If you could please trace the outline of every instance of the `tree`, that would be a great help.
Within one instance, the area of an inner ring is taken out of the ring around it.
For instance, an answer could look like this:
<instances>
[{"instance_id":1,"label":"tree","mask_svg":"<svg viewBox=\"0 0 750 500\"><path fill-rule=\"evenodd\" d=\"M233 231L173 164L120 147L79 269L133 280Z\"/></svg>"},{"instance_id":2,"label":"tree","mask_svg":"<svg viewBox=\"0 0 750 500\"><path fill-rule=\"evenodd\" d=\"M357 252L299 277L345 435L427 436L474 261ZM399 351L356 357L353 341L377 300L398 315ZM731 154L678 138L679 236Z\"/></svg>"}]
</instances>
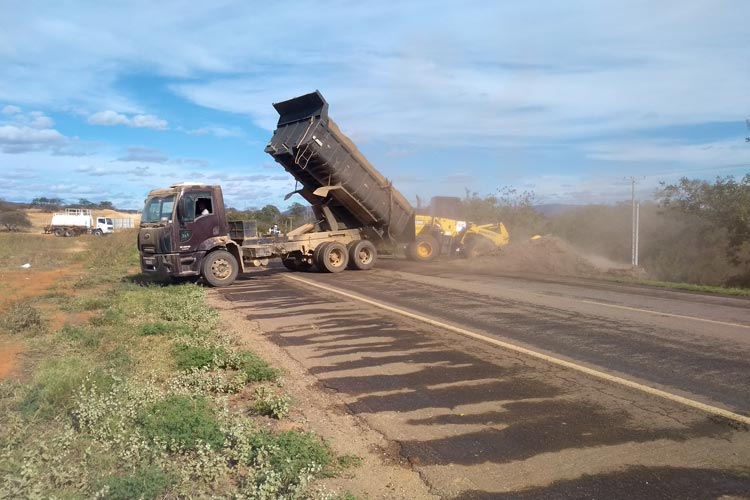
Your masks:
<instances>
[{"instance_id":1,"label":"tree","mask_svg":"<svg viewBox=\"0 0 750 500\"><path fill-rule=\"evenodd\" d=\"M512 187L506 186L496 190L494 194L489 194L482 198L476 192L472 193L467 190L464 202L466 209L466 215L468 220L479 224L484 223L503 222L513 239L523 239L540 231L545 221L543 216L534 209L535 194L531 191L519 191Z\"/></svg>"},{"instance_id":2,"label":"tree","mask_svg":"<svg viewBox=\"0 0 750 500\"><path fill-rule=\"evenodd\" d=\"M733 176L717 177L713 184L703 180L691 180L683 177L677 184L663 186L660 205L680 212L695 215L712 223L726 230L728 237L726 252L732 263L736 265L742 263L750 266L750 174L747 174L737 182Z\"/></svg>"},{"instance_id":3,"label":"tree","mask_svg":"<svg viewBox=\"0 0 750 500\"><path fill-rule=\"evenodd\" d=\"M41 209L48 212L59 210L61 205L63 205L63 201L61 198L57 198L37 197L32 200L31 206Z\"/></svg>"},{"instance_id":4,"label":"tree","mask_svg":"<svg viewBox=\"0 0 750 500\"><path fill-rule=\"evenodd\" d=\"M4 210L0 212L0 224L5 227L7 231L12 232L20 230L22 228L28 228L32 226L31 222L25 212L18 210Z\"/></svg>"}]
</instances>

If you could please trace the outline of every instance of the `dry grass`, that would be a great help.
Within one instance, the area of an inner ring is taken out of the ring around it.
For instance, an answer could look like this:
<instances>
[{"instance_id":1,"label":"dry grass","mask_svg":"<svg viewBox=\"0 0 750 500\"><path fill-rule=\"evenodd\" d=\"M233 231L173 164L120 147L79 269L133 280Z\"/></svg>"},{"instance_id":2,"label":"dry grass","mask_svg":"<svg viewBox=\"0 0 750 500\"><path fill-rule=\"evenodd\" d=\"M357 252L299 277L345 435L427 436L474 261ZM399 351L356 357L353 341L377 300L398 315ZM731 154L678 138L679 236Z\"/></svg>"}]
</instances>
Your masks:
<instances>
[{"instance_id":1,"label":"dry grass","mask_svg":"<svg viewBox=\"0 0 750 500\"><path fill-rule=\"evenodd\" d=\"M0 233L0 269L15 270L26 264L30 264L32 269L50 269L57 268L73 259L73 254L86 246L86 241L82 238L57 238L51 235L22 233Z\"/></svg>"}]
</instances>

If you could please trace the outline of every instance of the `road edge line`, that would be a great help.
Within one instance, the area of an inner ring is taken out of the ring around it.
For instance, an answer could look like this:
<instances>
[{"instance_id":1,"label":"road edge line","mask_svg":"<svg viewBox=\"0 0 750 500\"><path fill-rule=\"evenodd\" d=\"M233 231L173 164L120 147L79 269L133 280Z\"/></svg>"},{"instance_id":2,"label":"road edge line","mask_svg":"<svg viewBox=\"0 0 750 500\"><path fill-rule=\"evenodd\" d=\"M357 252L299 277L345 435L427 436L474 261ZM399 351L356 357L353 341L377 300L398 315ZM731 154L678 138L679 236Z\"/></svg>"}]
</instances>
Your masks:
<instances>
[{"instance_id":1,"label":"road edge line","mask_svg":"<svg viewBox=\"0 0 750 500\"><path fill-rule=\"evenodd\" d=\"M281 274L284 278L317 288L355 300L407 317L472 338L486 342L505 349L520 353L560 366L620 385L628 387L655 396L715 415L745 424L750 426L750 418L730 411L658 389L584 366L507 342L499 340L465 329L429 318L409 311L392 306L355 294L337 289L288 274Z\"/></svg>"}]
</instances>

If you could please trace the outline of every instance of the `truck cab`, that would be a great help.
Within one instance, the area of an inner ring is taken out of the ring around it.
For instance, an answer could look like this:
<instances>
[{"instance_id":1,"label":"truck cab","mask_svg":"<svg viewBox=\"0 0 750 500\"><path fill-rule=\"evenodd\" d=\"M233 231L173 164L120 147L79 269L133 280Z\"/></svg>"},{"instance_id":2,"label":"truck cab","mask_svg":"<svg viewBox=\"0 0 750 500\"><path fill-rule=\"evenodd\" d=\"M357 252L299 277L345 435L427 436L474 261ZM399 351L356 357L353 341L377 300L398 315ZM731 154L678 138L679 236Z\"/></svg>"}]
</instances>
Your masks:
<instances>
[{"instance_id":1,"label":"truck cab","mask_svg":"<svg viewBox=\"0 0 750 500\"><path fill-rule=\"evenodd\" d=\"M93 234L97 235L110 234L114 232L114 224L112 218L104 217L96 217L96 226Z\"/></svg>"},{"instance_id":2,"label":"truck cab","mask_svg":"<svg viewBox=\"0 0 750 500\"><path fill-rule=\"evenodd\" d=\"M177 277L203 276L212 286L235 280L242 262L241 249L229 236L229 228L226 219L221 186L192 183L173 184L169 189L153 190L147 197L142 214L138 238L138 246L141 259L141 268L144 273L155 273Z\"/></svg>"}]
</instances>

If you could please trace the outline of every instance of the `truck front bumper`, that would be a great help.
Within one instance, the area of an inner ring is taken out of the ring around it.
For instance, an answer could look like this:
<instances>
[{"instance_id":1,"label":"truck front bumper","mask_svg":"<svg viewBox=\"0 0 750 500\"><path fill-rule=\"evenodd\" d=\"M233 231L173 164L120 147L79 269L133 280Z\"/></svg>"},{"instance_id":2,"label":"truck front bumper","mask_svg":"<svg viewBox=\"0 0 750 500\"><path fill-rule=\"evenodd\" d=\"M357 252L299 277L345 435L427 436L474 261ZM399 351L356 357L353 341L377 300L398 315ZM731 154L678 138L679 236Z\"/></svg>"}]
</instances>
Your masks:
<instances>
[{"instance_id":1,"label":"truck front bumper","mask_svg":"<svg viewBox=\"0 0 750 500\"><path fill-rule=\"evenodd\" d=\"M200 264L206 252L196 252L183 254L176 253L166 254L141 254L141 270L143 273L164 275L167 276L196 276L200 274Z\"/></svg>"}]
</instances>

